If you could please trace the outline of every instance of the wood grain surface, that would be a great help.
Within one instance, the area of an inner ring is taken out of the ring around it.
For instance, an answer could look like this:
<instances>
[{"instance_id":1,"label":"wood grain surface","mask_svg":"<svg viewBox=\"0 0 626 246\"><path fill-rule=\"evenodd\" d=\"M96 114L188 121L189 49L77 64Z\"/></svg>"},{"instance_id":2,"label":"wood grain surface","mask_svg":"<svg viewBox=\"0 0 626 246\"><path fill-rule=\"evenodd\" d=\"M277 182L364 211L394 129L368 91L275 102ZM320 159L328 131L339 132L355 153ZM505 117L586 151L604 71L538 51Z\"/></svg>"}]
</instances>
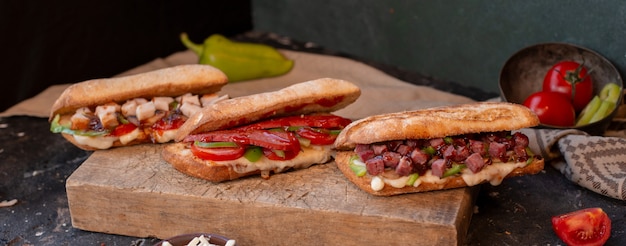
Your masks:
<instances>
[{"instance_id":1,"label":"wood grain surface","mask_svg":"<svg viewBox=\"0 0 626 246\"><path fill-rule=\"evenodd\" d=\"M166 238L180 234L198 232L217 233L237 240L239 245L367 245L382 243L386 245L462 245L472 215L474 199L478 188L469 188L387 197L374 197L360 190L346 179L332 162L307 169L274 175L267 180L257 176L216 184L179 173L160 157L161 145L141 145L95 152L68 178L66 186L73 226L83 230L140 237L150 237Z\"/></svg>"}]
</instances>

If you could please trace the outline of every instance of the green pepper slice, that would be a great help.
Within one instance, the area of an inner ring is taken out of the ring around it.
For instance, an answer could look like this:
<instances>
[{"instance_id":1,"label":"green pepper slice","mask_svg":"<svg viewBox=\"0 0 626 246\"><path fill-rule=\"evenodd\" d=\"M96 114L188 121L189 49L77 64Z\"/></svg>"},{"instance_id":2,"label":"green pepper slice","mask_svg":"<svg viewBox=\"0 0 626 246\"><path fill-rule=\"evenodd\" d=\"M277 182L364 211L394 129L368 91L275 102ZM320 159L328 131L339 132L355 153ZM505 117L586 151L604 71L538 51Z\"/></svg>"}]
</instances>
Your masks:
<instances>
[{"instance_id":1,"label":"green pepper slice","mask_svg":"<svg viewBox=\"0 0 626 246\"><path fill-rule=\"evenodd\" d=\"M353 155L350 159L349 162L349 166L352 171L359 177L365 176L367 172L366 166L355 164L356 159L357 160L359 160L359 158L357 155Z\"/></svg>"},{"instance_id":2,"label":"green pepper slice","mask_svg":"<svg viewBox=\"0 0 626 246\"><path fill-rule=\"evenodd\" d=\"M244 158L251 162L255 162L259 160L263 155L263 152L261 148L257 146L249 146L251 147L247 148L244 154Z\"/></svg>"},{"instance_id":3,"label":"green pepper slice","mask_svg":"<svg viewBox=\"0 0 626 246\"><path fill-rule=\"evenodd\" d=\"M194 141L194 144L199 147L204 148L212 148L231 147L238 147L238 145L236 143L232 142L208 142Z\"/></svg>"},{"instance_id":4,"label":"green pepper slice","mask_svg":"<svg viewBox=\"0 0 626 246\"><path fill-rule=\"evenodd\" d=\"M406 183L407 186L413 186L419 177L419 174L417 173L413 173L408 176L409 177Z\"/></svg>"},{"instance_id":5,"label":"green pepper slice","mask_svg":"<svg viewBox=\"0 0 626 246\"><path fill-rule=\"evenodd\" d=\"M444 173L442 178L443 178L454 175L458 174L459 172L465 168L466 168L466 165L464 164L453 164L451 168L447 169Z\"/></svg>"},{"instance_id":6,"label":"green pepper slice","mask_svg":"<svg viewBox=\"0 0 626 246\"><path fill-rule=\"evenodd\" d=\"M88 130L90 131L80 130L72 130L69 126L63 125L59 123L60 117L58 113L53 119L51 123L50 130L51 132L56 133L64 133L74 135L83 136L87 136L91 137L96 136L100 136L105 135L109 133L110 132L106 130L102 131L96 131Z\"/></svg>"}]
</instances>

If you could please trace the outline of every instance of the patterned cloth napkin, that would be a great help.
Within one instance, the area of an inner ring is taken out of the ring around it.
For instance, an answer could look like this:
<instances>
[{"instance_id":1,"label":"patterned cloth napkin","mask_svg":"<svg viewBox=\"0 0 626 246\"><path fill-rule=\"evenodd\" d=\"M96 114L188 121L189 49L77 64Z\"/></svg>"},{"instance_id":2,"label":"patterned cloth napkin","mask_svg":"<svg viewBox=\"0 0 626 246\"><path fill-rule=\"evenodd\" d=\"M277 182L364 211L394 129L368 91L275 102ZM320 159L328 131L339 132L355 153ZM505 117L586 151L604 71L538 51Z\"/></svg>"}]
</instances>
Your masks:
<instances>
[{"instance_id":1,"label":"patterned cloth napkin","mask_svg":"<svg viewBox=\"0 0 626 246\"><path fill-rule=\"evenodd\" d=\"M521 131L529 137L531 150L540 152L547 162L557 169L568 179L587 189L606 196L626 201L626 138L601 136L591 136L582 131L572 129L564 130L534 129L524 129Z\"/></svg>"}]
</instances>

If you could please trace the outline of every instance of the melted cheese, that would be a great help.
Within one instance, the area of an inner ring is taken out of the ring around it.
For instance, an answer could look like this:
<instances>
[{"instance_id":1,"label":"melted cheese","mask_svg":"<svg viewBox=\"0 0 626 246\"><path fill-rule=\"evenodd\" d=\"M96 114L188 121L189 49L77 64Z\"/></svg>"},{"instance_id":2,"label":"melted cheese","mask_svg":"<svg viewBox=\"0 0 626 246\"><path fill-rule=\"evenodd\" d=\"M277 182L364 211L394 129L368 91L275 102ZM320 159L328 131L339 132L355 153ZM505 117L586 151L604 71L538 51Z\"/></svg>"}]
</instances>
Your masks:
<instances>
[{"instance_id":1,"label":"melted cheese","mask_svg":"<svg viewBox=\"0 0 626 246\"><path fill-rule=\"evenodd\" d=\"M161 135L155 132L153 135L156 142L161 143L165 143L170 141L174 139L176 135L177 131L177 129L171 129L173 130L168 130L162 131L162 133Z\"/></svg>"},{"instance_id":2,"label":"melted cheese","mask_svg":"<svg viewBox=\"0 0 626 246\"><path fill-rule=\"evenodd\" d=\"M140 128L135 128L134 130L130 132L119 137L120 142L125 145L126 144L130 142L139 137L141 132L139 129Z\"/></svg>"},{"instance_id":3,"label":"melted cheese","mask_svg":"<svg viewBox=\"0 0 626 246\"><path fill-rule=\"evenodd\" d=\"M264 156L259 160L255 162L251 162L243 157L235 160L227 161L212 161L215 163L221 165L227 165L232 166L234 171L240 173L245 173L255 171L273 171L277 173L284 171L291 168L298 169L307 168L314 164L329 162L332 150L331 145L321 146L312 146L308 147L303 147L300 153L294 158L290 160L280 161L282 160L272 160L268 159ZM185 151L189 151L188 154L192 155L190 150L186 149Z\"/></svg>"},{"instance_id":4,"label":"melted cheese","mask_svg":"<svg viewBox=\"0 0 626 246\"><path fill-rule=\"evenodd\" d=\"M119 138L115 137L91 137L87 136L73 135L76 142L80 144L99 149L106 149L110 148L113 144Z\"/></svg>"},{"instance_id":5,"label":"melted cheese","mask_svg":"<svg viewBox=\"0 0 626 246\"><path fill-rule=\"evenodd\" d=\"M461 176L468 186L472 186L480 183L487 180L490 184L495 186L501 184L502 180L510 173L516 168L526 166L526 162L518 162L516 163L502 163L487 165L478 173L473 173L467 168L463 170Z\"/></svg>"},{"instance_id":6,"label":"melted cheese","mask_svg":"<svg viewBox=\"0 0 626 246\"><path fill-rule=\"evenodd\" d=\"M468 186L473 186L481 183L487 181L492 185L496 186L500 184L506 176L516 168L520 168L526 166L526 162L520 162L516 163L499 163L485 166L480 172L476 173L471 172L468 168L463 169L461 173L462 178ZM409 177L405 176L393 179L384 177L380 176L374 176L371 181L371 188L376 191L382 190L385 184L397 188L401 188L405 187ZM450 177L440 178L432 174L431 170L428 170L425 174L420 176L412 186L417 187L422 183L441 184L445 183Z\"/></svg>"}]
</instances>

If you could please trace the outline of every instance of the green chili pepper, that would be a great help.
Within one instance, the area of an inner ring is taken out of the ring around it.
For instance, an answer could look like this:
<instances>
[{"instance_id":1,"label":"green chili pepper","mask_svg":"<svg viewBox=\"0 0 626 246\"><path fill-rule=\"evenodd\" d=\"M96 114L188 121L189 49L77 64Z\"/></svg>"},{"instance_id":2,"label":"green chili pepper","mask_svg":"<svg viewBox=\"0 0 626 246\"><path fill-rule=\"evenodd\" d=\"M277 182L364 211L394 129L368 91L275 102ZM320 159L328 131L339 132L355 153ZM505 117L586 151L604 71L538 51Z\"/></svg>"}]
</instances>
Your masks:
<instances>
[{"instance_id":1,"label":"green chili pepper","mask_svg":"<svg viewBox=\"0 0 626 246\"><path fill-rule=\"evenodd\" d=\"M263 44L239 42L232 41L222 35L214 34L205 39L203 44L196 44L191 41L186 33L181 33L180 38L182 43L188 48L198 54L200 64L207 64L216 67L226 74L230 82L240 81L268 77L272 77L282 75L290 71L295 62L286 58L273 47Z\"/></svg>"}]
</instances>

